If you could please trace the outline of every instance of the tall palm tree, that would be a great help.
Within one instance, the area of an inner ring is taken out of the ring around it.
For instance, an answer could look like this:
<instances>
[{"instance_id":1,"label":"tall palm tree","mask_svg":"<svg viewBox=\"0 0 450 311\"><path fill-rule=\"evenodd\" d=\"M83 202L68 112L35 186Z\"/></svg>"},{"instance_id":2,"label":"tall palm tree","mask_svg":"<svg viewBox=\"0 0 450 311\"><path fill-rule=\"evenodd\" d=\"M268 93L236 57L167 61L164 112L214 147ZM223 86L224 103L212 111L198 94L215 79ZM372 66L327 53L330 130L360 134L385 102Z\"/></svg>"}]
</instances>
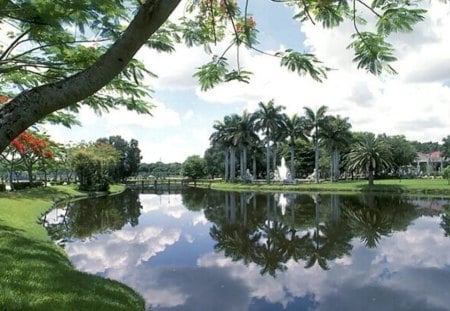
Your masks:
<instances>
[{"instance_id":1,"label":"tall palm tree","mask_svg":"<svg viewBox=\"0 0 450 311\"><path fill-rule=\"evenodd\" d=\"M347 157L348 170L355 170L365 172L367 173L369 186L373 186L374 173L378 170L385 168L389 168L391 164L391 155L388 147L382 140L378 138L372 133L363 133L352 147Z\"/></svg>"},{"instance_id":2,"label":"tall palm tree","mask_svg":"<svg viewBox=\"0 0 450 311\"><path fill-rule=\"evenodd\" d=\"M285 130L289 140L288 144L290 148L290 170L291 178L294 179L296 178L295 167L295 155L294 151L295 141L299 139L307 140L306 134L305 123L305 117L299 117L296 113L290 117L286 117L285 122Z\"/></svg>"},{"instance_id":3,"label":"tall palm tree","mask_svg":"<svg viewBox=\"0 0 450 311\"><path fill-rule=\"evenodd\" d=\"M326 149L331 152L331 181L334 181L338 179L340 174L339 169L340 154L343 150L349 146L352 138L351 132L350 131L351 125L348 121L348 118L342 118L338 115L336 116L328 116L326 122L324 122L324 128L322 132L323 137L323 141Z\"/></svg>"},{"instance_id":4,"label":"tall palm tree","mask_svg":"<svg viewBox=\"0 0 450 311\"><path fill-rule=\"evenodd\" d=\"M240 163L241 173L240 171L241 180L245 180L245 175L247 168L247 156L248 150L252 143L260 139L259 138L255 130L255 124L256 114L249 113L245 111L240 117L237 124L234 135L233 134L234 141L239 147L241 151Z\"/></svg>"},{"instance_id":5,"label":"tall palm tree","mask_svg":"<svg viewBox=\"0 0 450 311\"><path fill-rule=\"evenodd\" d=\"M274 136L276 130L281 127L284 121L282 115L282 111L286 108L283 106L275 106L274 100L270 100L266 105L262 102L258 103L259 109L257 112L256 129L262 130L265 136L266 148L266 173L267 183L270 183L270 142L274 139L273 134Z\"/></svg>"},{"instance_id":6,"label":"tall palm tree","mask_svg":"<svg viewBox=\"0 0 450 311\"><path fill-rule=\"evenodd\" d=\"M235 156L237 145L239 138L237 131L238 125L240 121L240 116L236 114L232 114L234 115L225 116L223 121L216 121L213 127L216 131L210 137L211 143L217 143L223 146L224 150L225 162L225 180L228 180L234 183L236 174L236 165Z\"/></svg>"},{"instance_id":7,"label":"tall palm tree","mask_svg":"<svg viewBox=\"0 0 450 311\"><path fill-rule=\"evenodd\" d=\"M326 114L328 107L326 106L321 106L314 112L310 107L304 107L305 117L307 128L310 132L313 142L315 150L315 177L316 183L319 183L320 174L319 151L319 142L322 137L322 133L326 119Z\"/></svg>"},{"instance_id":8,"label":"tall palm tree","mask_svg":"<svg viewBox=\"0 0 450 311\"><path fill-rule=\"evenodd\" d=\"M228 136L227 129L226 118L225 116L224 121L217 121L217 119L212 127L216 130L210 136L209 138L212 145L219 145L222 149L224 153L224 180L227 181L229 180L229 147L231 142Z\"/></svg>"},{"instance_id":9,"label":"tall palm tree","mask_svg":"<svg viewBox=\"0 0 450 311\"><path fill-rule=\"evenodd\" d=\"M233 114L227 117L227 125L226 132L227 130L227 135L230 141L230 147L229 145L230 153L230 181L235 183L236 179L236 150L238 146L240 139L240 134L238 130L240 121L241 121L241 117L237 114Z\"/></svg>"}]
</instances>

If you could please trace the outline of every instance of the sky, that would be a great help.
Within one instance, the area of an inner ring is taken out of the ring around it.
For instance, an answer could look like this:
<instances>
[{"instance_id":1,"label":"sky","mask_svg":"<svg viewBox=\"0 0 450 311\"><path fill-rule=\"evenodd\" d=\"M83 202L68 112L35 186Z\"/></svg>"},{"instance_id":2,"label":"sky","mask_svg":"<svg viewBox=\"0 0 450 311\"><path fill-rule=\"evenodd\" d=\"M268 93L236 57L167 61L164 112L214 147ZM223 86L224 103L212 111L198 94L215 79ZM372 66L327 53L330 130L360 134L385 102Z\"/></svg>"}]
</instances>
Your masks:
<instances>
[{"instance_id":1,"label":"sky","mask_svg":"<svg viewBox=\"0 0 450 311\"><path fill-rule=\"evenodd\" d=\"M192 76L198 67L211 60L202 48L188 48L182 45L177 46L175 54L163 54L142 47L137 56L158 78L144 81L154 90L150 101L157 106L152 110L152 116L140 115L120 108L98 117L91 109L83 108L78 116L83 126L70 129L59 126L46 125L45 129L55 141L62 143L90 142L102 137L119 135L128 140L133 138L138 140L144 162L182 162L190 155L202 155L209 146L209 137L213 131L213 123L232 113L240 114L245 110L252 112L256 110L259 102L266 102L274 98L275 104L285 106L287 115L303 114L303 107L307 106L315 110L322 105L327 105L329 114L348 117L354 131L368 131L378 134L403 135L410 140L441 142L450 132L450 5L437 1L423 1L429 10L424 21L416 25L413 33L392 35L389 40L395 47L398 60L393 65L399 74L375 76L356 68L351 50L346 49L351 40L352 26L349 22L337 28L326 30L308 23L300 24L291 19L295 12L290 8L270 1L251 1L249 9L254 15L259 31L260 49L271 52L292 48L302 51L313 51L326 66L333 68L324 82L319 83L306 76L300 76L280 67L276 58L241 49L241 63L244 68L254 73L249 84L233 82L226 83L206 92L201 91L198 82ZM184 6L180 5L171 18L183 15ZM218 54L225 48L220 44L212 49Z\"/></svg>"}]
</instances>

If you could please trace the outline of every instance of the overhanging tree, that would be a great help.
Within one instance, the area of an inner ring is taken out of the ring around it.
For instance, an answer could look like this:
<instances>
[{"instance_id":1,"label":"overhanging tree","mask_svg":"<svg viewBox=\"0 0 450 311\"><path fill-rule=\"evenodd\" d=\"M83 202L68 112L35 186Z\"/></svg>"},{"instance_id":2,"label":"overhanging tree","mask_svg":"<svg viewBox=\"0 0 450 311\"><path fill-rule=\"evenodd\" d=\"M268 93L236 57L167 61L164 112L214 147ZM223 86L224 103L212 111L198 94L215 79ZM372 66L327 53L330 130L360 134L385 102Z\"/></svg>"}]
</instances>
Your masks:
<instances>
[{"instance_id":1,"label":"overhanging tree","mask_svg":"<svg viewBox=\"0 0 450 311\"><path fill-rule=\"evenodd\" d=\"M14 138L30 126L59 110L68 108L76 112L80 103L85 103L98 110L114 107L122 103L130 109L147 112L149 107L138 100L147 94L138 82L144 67L133 60L134 55L144 44L166 51L173 51L172 41L182 39L188 46L212 44L222 40L230 40L230 44L221 55L213 55L211 62L201 67L195 75L199 78L201 88L206 90L221 82L233 80L247 82L251 73L242 68L238 57L235 68L230 68L226 56L230 47L247 48L258 51L256 22L248 10L250 0L244 1L242 10L234 0L188 0L187 13L177 24L163 24L182 0L111 1L75 2L12 0L1 2L0 23L11 25L10 40L0 49L0 92L7 92L15 98L0 108L0 151L4 150ZM302 22L321 23L324 28L338 27L345 19L350 19L354 26L353 40L348 47L354 49L357 66L375 74L385 71L395 73L390 63L394 61L393 48L385 39L393 32L411 30L413 25L424 18L425 11L416 7L416 3L408 0L393 1L379 0L369 3L362 0L340 0L320 1L316 0L288 1L271 0L296 7L298 13L293 17ZM300 53L290 48L275 54L280 60L280 64L301 75L307 74L317 81L324 80L328 69L310 52ZM67 126L77 121L70 113L60 112L57 116L50 116L50 120L64 122ZM375 31L367 31L372 25L364 26L364 12L374 15ZM102 96L94 96L105 86L111 88ZM121 94L116 101L110 92ZM84 34L92 33L95 41Z\"/></svg>"}]
</instances>

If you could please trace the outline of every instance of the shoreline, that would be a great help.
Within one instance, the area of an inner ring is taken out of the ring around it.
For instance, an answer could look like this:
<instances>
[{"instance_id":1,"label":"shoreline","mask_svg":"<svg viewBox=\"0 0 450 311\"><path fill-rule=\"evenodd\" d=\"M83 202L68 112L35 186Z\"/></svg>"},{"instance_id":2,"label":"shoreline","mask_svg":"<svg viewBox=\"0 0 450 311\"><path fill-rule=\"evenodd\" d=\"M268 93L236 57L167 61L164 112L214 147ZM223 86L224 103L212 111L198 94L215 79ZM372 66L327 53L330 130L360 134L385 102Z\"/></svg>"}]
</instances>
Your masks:
<instances>
[{"instance_id":1,"label":"shoreline","mask_svg":"<svg viewBox=\"0 0 450 311\"><path fill-rule=\"evenodd\" d=\"M63 249L51 241L45 229L39 222L40 217L53 208L56 204L66 200L74 200L88 197L92 194L77 191L74 186L53 186L51 187L30 189L7 193L0 193L0 287L2 291L0 295L0 305L7 310L31 309L38 310L144 310L145 303L141 295L129 287L117 281L78 271L71 263ZM123 191L124 187L120 185L114 185L109 193L96 193L96 195L114 195Z\"/></svg>"},{"instance_id":2,"label":"shoreline","mask_svg":"<svg viewBox=\"0 0 450 311\"><path fill-rule=\"evenodd\" d=\"M276 183L266 184L260 183L256 184L248 183L230 183L219 181L197 181L197 188L205 188L222 191L235 191L239 192L243 191L266 192L290 192L294 193L303 192L313 192L344 193L352 194L361 193L381 193L419 195L437 195L450 198L450 182L445 179L386 179L384 180L376 180L374 186L369 187L366 181L349 181L331 182L327 181L319 183L311 183L289 184Z\"/></svg>"}]
</instances>

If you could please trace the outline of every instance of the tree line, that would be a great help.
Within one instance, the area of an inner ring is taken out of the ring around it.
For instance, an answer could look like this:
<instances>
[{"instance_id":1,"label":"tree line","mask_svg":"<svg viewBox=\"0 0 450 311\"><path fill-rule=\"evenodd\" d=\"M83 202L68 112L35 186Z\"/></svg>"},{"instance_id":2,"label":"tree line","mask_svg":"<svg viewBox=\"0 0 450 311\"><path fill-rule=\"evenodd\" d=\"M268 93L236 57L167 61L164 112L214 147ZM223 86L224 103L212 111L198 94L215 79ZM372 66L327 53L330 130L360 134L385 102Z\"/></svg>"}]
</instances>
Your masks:
<instances>
[{"instance_id":1,"label":"tree line","mask_svg":"<svg viewBox=\"0 0 450 311\"><path fill-rule=\"evenodd\" d=\"M286 158L286 162L290 171L290 179L307 178L314 179L317 183L322 178L328 178L332 181L338 180L344 175L351 178L363 175L372 184L375 176L400 176L413 173L416 169L411 167L412 162L417 158L417 152L426 152L441 151L443 157L450 158L450 135L443 139L443 143L432 142L424 143L408 140L402 135L378 135L368 132L353 132L348 117L328 114L328 106L322 106L315 110L308 107L303 107L303 115L295 114L289 116L284 112L285 108L272 100L266 103L260 102L257 112L228 115L213 125L214 130L210 137L211 146L205 153L203 159L192 157L187 160L191 162L202 162L201 169L195 177L199 178L200 176L221 177L230 182L247 181L251 178L265 178L267 183L273 181L282 157Z\"/></svg>"},{"instance_id":2,"label":"tree line","mask_svg":"<svg viewBox=\"0 0 450 311\"><path fill-rule=\"evenodd\" d=\"M94 142L71 145L61 145L51 140L49 136L33 130L28 130L15 139L0 155L0 170L3 183L2 190L6 189L5 182L9 183L11 190L42 184L46 185L49 181L57 183L67 183L78 182L80 190L89 191L107 191L112 182L124 181L128 177L137 174L142 156L136 139L128 141L119 136L111 136L107 138L100 138ZM24 171L27 173L26 182L18 182Z\"/></svg>"}]
</instances>

